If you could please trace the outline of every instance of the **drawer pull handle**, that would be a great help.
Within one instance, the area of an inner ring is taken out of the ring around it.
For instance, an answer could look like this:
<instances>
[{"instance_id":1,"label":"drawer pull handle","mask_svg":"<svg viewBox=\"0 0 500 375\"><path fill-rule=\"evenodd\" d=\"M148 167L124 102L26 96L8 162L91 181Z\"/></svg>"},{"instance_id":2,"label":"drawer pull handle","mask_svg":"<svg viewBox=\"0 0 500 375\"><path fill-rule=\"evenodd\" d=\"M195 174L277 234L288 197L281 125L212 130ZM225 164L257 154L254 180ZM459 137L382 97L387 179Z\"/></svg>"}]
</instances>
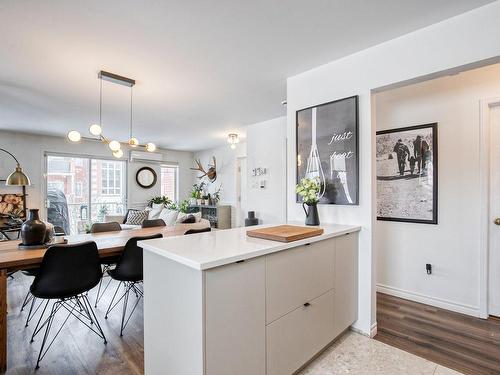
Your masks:
<instances>
[{"instance_id":1,"label":"drawer pull handle","mask_svg":"<svg viewBox=\"0 0 500 375\"><path fill-rule=\"evenodd\" d=\"M238 264L240 263L244 263L246 261L244 260L241 260L234 262Z\"/></svg>"},{"instance_id":2,"label":"drawer pull handle","mask_svg":"<svg viewBox=\"0 0 500 375\"><path fill-rule=\"evenodd\" d=\"M311 303L307 302L306 303L305 302L303 306L306 307L310 306L310 304Z\"/></svg>"}]
</instances>

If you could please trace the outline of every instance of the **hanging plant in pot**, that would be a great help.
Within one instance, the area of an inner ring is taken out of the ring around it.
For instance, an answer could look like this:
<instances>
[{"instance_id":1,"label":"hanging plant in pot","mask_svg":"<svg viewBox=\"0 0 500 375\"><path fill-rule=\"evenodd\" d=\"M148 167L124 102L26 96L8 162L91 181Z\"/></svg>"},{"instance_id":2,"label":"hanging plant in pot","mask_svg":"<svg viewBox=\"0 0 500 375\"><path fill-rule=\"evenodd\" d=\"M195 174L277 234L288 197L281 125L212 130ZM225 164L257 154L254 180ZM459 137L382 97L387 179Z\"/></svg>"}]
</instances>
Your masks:
<instances>
[{"instance_id":1,"label":"hanging plant in pot","mask_svg":"<svg viewBox=\"0 0 500 375\"><path fill-rule=\"evenodd\" d=\"M302 178L299 183L296 187L296 193L301 196L303 201L302 206L306 215L305 225L316 226L320 224L318 211L317 204L319 200L319 196L321 188L321 185L318 178Z\"/></svg>"}]
</instances>

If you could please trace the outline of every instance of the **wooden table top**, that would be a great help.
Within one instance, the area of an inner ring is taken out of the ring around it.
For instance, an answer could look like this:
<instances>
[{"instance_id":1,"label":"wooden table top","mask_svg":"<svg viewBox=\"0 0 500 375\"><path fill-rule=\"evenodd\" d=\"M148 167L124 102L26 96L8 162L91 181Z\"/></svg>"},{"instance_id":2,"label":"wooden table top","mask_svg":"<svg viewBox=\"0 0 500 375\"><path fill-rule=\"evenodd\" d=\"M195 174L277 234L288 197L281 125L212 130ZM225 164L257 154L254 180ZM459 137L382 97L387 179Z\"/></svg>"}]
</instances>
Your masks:
<instances>
[{"instance_id":1,"label":"wooden table top","mask_svg":"<svg viewBox=\"0 0 500 375\"><path fill-rule=\"evenodd\" d=\"M128 239L139 236L146 236L161 233L165 237L183 235L186 229L175 229L171 227L154 227L152 228L136 229L90 234L85 234L65 236L69 244L73 244L88 241L95 241L97 245L101 257L113 256L119 254L122 250ZM22 250L18 248L19 240L13 240L9 241L0 241L0 269L6 269L10 271L33 267L40 264L45 253L46 249L26 250Z\"/></svg>"}]
</instances>

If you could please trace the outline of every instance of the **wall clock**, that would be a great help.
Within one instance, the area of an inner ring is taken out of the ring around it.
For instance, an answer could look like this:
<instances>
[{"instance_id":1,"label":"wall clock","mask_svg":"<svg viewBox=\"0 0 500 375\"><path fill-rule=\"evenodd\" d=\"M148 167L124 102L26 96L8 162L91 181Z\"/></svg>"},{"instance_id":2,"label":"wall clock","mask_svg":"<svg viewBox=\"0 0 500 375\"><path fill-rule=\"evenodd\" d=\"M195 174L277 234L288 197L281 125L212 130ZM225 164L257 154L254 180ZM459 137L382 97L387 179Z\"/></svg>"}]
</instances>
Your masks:
<instances>
[{"instance_id":1,"label":"wall clock","mask_svg":"<svg viewBox=\"0 0 500 375\"><path fill-rule=\"evenodd\" d=\"M157 175L155 171L150 167L142 167L137 171L136 176L136 181L139 186L145 189L148 189L152 187L156 184L157 180Z\"/></svg>"}]
</instances>

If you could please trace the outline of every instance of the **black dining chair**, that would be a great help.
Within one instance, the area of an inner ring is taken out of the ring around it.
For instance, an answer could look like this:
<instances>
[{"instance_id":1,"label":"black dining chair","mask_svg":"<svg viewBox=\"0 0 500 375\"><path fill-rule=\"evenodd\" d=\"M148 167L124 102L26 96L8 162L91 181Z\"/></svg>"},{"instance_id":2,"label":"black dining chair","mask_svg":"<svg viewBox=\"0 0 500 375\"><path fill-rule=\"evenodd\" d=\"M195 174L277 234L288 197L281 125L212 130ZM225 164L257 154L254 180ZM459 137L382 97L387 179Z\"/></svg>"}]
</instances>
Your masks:
<instances>
[{"instance_id":1,"label":"black dining chair","mask_svg":"<svg viewBox=\"0 0 500 375\"><path fill-rule=\"evenodd\" d=\"M117 263L116 267L108 272L112 279L119 281L119 284L108 307L105 317L106 320L109 314L117 305L123 299L123 304L120 333L120 336L123 336L123 332L138 304L143 295L143 290L137 286L143 282L143 249L137 245L138 241L153 239L162 238L162 233L149 236L133 237L128 240L121 256ZM137 299L134 306L126 319L127 308L130 292L134 293ZM122 285L126 288L122 296L114 303L119 290Z\"/></svg>"},{"instance_id":2,"label":"black dining chair","mask_svg":"<svg viewBox=\"0 0 500 375\"><path fill-rule=\"evenodd\" d=\"M101 269L97 245L94 241L70 245L55 245L47 249L39 269L31 286L30 290L34 297L45 300L44 306L32 335L31 342L44 327L45 331L37 360L36 369L70 317L73 316L107 343L106 338L87 296L87 292L98 285L101 275ZM67 315L53 337L49 340L49 336L56 314L62 310L66 310ZM44 316L50 301L53 301L48 317Z\"/></svg>"},{"instance_id":3,"label":"black dining chair","mask_svg":"<svg viewBox=\"0 0 500 375\"><path fill-rule=\"evenodd\" d=\"M209 232L211 232L211 227L206 227L208 228L196 229L190 229L185 232L184 235L195 234Z\"/></svg>"},{"instance_id":4,"label":"black dining chair","mask_svg":"<svg viewBox=\"0 0 500 375\"><path fill-rule=\"evenodd\" d=\"M114 231L120 231L122 230L120 224L117 222L109 222L107 223L96 223L92 224L90 231L91 234L100 233Z\"/></svg>"},{"instance_id":5,"label":"black dining chair","mask_svg":"<svg viewBox=\"0 0 500 375\"><path fill-rule=\"evenodd\" d=\"M35 309L36 299L30 292L29 289L22 304L20 311L23 311L26 306L31 302L30 308L28 314L25 325L25 327L28 327L29 323L33 317L38 312L43 302L42 300ZM39 267L35 268L20 271L24 275L30 277L35 277L38 272ZM66 234L63 228L59 226L54 226L54 234L57 236L66 235Z\"/></svg>"},{"instance_id":6,"label":"black dining chair","mask_svg":"<svg viewBox=\"0 0 500 375\"><path fill-rule=\"evenodd\" d=\"M105 288L101 291L103 280L103 278L107 276L110 269L115 266L117 261L119 257L110 257L101 259L102 271L102 277L99 283L98 289L95 301L94 307L97 308L97 305L111 283L111 278L107 283ZM102 233L122 230L120 224L116 222L111 222L107 223L96 223L92 224L90 231L93 234L98 233Z\"/></svg>"},{"instance_id":7,"label":"black dining chair","mask_svg":"<svg viewBox=\"0 0 500 375\"><path fill-rule=\"evenodd\" d=\"M142 224L142 228L161 227L167 226L166 225L163 219L155 219L147 220L148 219L144 220Z\"/></svg>"}]
</instances>

